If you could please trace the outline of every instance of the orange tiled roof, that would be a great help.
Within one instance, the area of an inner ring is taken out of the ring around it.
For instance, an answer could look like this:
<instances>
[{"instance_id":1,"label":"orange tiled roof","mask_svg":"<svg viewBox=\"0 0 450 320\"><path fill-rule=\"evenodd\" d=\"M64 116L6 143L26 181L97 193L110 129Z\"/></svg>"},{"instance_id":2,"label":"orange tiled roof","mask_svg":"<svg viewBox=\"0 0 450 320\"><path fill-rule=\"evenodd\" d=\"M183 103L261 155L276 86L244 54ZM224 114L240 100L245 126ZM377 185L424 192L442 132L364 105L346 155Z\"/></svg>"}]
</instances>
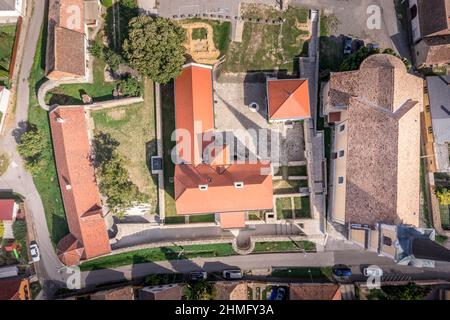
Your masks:
<instances>
[{"instance_id":1,"label":"orange tiled roof","mask_svg":"<svg viewBox=\"0 0 450 320\"><path fill-rule=\"evenodd\" d=\"M212 70L210 66L195 64L190 64L185 66L181 74L175 81L175 113L176 130L184 129L194 137L199 139L191 139L189 145L194 154L189 154L184 150L179 150L178 154L184 162L175 166L174 186L175 190L176 209L178 214L190 214L224 212L236 212L248 210L261 210L273 208L272 193L272 181L270 173L270 164L229 164L229 150L227 146L221 147L209 163L204 163L201 155L208 143L213 140L214 121L212 75ZM235 188L235 182L243 182L243 188ZM209 139L205 143L200 140L206 133ZM206 190L201 190L199 185L208 186Z\"/></svg>"},{"instance_id":2,"label":"orange tiled roof","mask_svg":"<svg viewBox=\"0 0 450 320\"><path fill-rule=\"evenodd\" d=\"M245 226L245 212L226 212L224 213L220 213L220 223L221 227L225 229L238 228L244 228Z\"/></svg>"},{"instance_id":3,"label":"orange tiled roof","mask_svg":"<svg viewBox=\"0 0 450 320\"><path fill-rule=\"evenodd\" d=\"M14 201L13 199L0 199L0 221L12 221L13 217Z\"/></svg>"},{"instance_id":4,"label":"orange tiled roof","mask_svg":"<svg viewBox=\"0 0 450 320\"><path fill-rule=\"evenodd\" d=\"M235 212L251 210L264 210L273 208L273 189L272 178L270 174L266 175L265 172L270 172L270 164L263 164L259 162L255 164L234 164L226 166L212 166L208 164L202 164L197 166L181 164L175 166L175 177L174 181L175 189L176 208L178 214L212 213L219 212ZM235 188L235 182L243 182L243 188ZM208 185L207 189L202 191L199 187L201 185Z\"/></svg>"},{"instance_id":5,"label":"orange tiled roof","mask_svg":"<svg viewBox=\"0 0 450 320\"><path fill-rule=\"evenodd\" d=\"M27 278L13 277L15 278L0 279L0 300L31 300L31 291L29 287L29 282Z\"/></svg>"},{"instance_id":6,"label":"orange tiled roof","mask_svg":"<svg viewBox=\"0 0 450 320\"><path fill-rule=\"evenodd\" d=\"M107 231L102 214L101 204L93 167L90 160L90 148L85 120L84 107L59 107L50 112L50 123L57 169L60 186L70 232L84 247L82 259L87 259L111 252ZM62 247L68 243L61 243Z\"/></svg>"},{"instance_id":7,"label":"orange tiled roof","mask_svg":"<svg viewBox=\"0 0 450 320\"><path fill-rule=\"evenodd\" d=\"M214 126L214 122L212 78L212 70L210 66L194 64L190 64L185 66L181 74L175 81L175 120L177 129L184 129L191 134L191 154L186 150L179 150L179 154L184 163L197 164L201 163L200 155L209 142L201 143L203 135L208 132L212 133ZM180 141L180 136L178 136L176 141Z\"/></svg>"},{"instance_id":8,"label":"orange tiled roof","mask_svg":"<svg viewBox=\"0 0 450 320\"><path fill-rule=\"evenodd\" d=\"M285 79L281 80L277 79L267 79L268 103L268 111L269 119L274 120L289 120L309 118L310 116L310 106L308 82L308 79Z\"/></svg>"}]
</instances>

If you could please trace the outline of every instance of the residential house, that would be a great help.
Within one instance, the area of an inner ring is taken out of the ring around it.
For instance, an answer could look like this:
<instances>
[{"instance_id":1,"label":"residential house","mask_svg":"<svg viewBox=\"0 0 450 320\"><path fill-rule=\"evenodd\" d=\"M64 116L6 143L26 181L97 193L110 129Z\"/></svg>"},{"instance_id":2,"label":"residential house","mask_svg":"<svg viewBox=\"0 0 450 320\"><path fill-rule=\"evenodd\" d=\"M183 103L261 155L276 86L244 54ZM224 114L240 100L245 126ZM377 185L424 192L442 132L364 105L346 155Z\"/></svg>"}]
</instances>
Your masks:
<instances>
[{"instance_id":1,"label":"residential house","mask_svg":"<svg viewBox=\"0 0 450 320\"><path fill-rule=\"evenodd\" d=\"M0 300L31 300L31 293L29 281L27 278L22 278L17 276L13 277L4 279L0 279Z\"/></svg>"},{"instance_id":2,"label":"residential house","mask_svg":"<svg viewBox=\"0 0 450 320\"><path fill-rule=\"evenodd\" d=\"M419 67L426 66L432 66L450 64L450 0L409 0L409 14L411 19L412 35L414 46L414 51L415 65Z\"/></svg>"},{"instance_id":3,"label":"residential house","mask_svg":"<svg viewBox=\"0 0 450 320\"><path fill-rule=\"evenodd\" d=\"M26 6L26 1L28 0L0 0L0 24L3 24L16 23L19 17L23 16L25 14Z\"/></svg>"},{"instance_id":4,"label":"residential house","mask_svg":"<svg viewBox=\"0 0 450 320\"><path fill-rule=\"evenodd\" d=\"M87 27L85 23L85 4L84 0L49 0L48 29L46 65L46 77L52 80L77 80L81 81L86 79L87 75Z\"/></svg>"},{"instance_id":5,"label":"residential house","mask_svg":"<svg viewBox=\"0 0 450 320\"><path fill-rule=\"evenodd\" d=\"M247 289L248 289L247 283L243 281L234 282L224 281L214 283L215 296L214 299L217 300L248 300L248 293Z\"/></svg>"},{"instance_id":6,"label":"residential house","mask_svg":"<svg viewBox=\"0 0 450 320\"><path fill-rule=\"evenodd\" d=\"M178 284L169 284L167 285L149 286L139 289L139 300L181 300L182 296L182 287Z\"/></svg>"},{"instance_id":7,"label":"residential house","mask_svg":"<svg viewBox=\"0 0 450 320\"><path fill-rule=\"evenodd\" d=\"M15 220L16 220L17 214L19 210L19 206L14 199L0 199L0 220L3 224L4 228L2 239L14 239L13 231L12 230L12 226Z\"/></svg>"},{"instance_id":8,"label":"residential house","mask_svg":"<svg viewBox=\"0 0 450 320\"><path fill-rule=\"evenodd\" d=\"M266 84L268 108L268 120L269 122L302 120L311 117L310 112L309 85L307 79L282 79L268 78Z\"/></svg>"},{"instance_id":9,"label":"residential house","mask_svg":"<svg viewBox=\"0 0 450 320\"><path fill-rule=\"evenodd\" d=\"M340 285L331 283L322 284L320 283L315 284L299 283L291 283L289 286L289 300L342 300L342 297L340 289Z\"/></svg>"},{"instance_id":10,"label":"residential house","mask_svg":"<svg viewBox=\"0 0 450 320\"><path fill-rule=\"evenodd\" d=\"M346 225L357 224L374 226L380 223L389 224L404 224L419 226L419 172L420 150L420 113L423 108L423 80L408 73L404 64L399 58L385 54L376 54L365 59L358 70L331 74L323 92L324 114L334 123L330 185L330 216L332 221Z\"/></svg>"},{"instance_id":11,"label":"residential house","mask_svg":"<svg viewBox=\"0 0 450 320\"><path fill-rule=\"evenodd\" d=\"M425 110L424 115L426 135L426 158L428 162L428 168L433 172L450 172L450 84L450 76L434 76L426 78L424 101Z\"/></svg>"},{"instance_id":12,"label":"residential house","mask_svg":"<svg viewBox=\"0 0 450 320\"><path fill-rule=\"evenodd\" d=\"M102 206L92 163L91 150L88 135L84 108L80 106L69 106L65 107L58 107L52 110L49 115L52 138L59 183L70 233L61 240L57 247L59 257L64 264L69 265L77 264L80 260L87 259L109 253L111 249L102 210Z\"/></svg>"},{"instance_id":13,"label":"residential house","mask_svg":"<svg viewBox=\"0 0 450 320\"><path fill-rule=\"evenodd\" d=\"M191 63L184 66L181 74L175 81L175 120L177 145L175 154L177 161L175 168L174 182L176 209L178 215L202 214L213 213L218 216L221 224L227 228L238 228L245 227L245 212L251 210L273 210L273 191L270 163L258 161L254 163L238 163L233 160L229 146L222 144L218 144L214 135L214 112L212 66Z\"/></svg>"}]
</instances>

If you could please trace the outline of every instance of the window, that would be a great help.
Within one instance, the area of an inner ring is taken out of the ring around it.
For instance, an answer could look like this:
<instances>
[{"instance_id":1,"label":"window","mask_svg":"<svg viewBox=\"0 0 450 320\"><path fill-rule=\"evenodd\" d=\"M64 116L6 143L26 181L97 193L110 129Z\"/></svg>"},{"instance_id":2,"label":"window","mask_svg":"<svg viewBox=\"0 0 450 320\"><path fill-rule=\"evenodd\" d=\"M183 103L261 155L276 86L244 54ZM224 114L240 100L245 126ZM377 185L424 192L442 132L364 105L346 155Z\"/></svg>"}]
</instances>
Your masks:
<instances>
[{"instance_id":1,"label":"window","mask_svg":"<svg viewBox=\"0 0 450 320\"><path fill-rule=\"evenodd\" d=\"M199 185L199 189L202 191L204 191L208 189L208 185Z\"/></svg>"},{"instance_id":2,"label":"window","mask_svg":"<svg viewBox=\"0 0 450 320\"><path fill-rule=\"evenodd\" d=\"M388 246L392 246L392 239L390 237L384 236L383 235L382 241L384 245Z\"/></svg>"},{"instance_id":3,"label":"window","mask_svg":"<svg viewBox=\"0 0 450 320\"><path fill-rule=\"evenodd\" d=\"M239 188L237 189L242 188L243 188L244 184L243 182L235 182L234 184L235 188Z\"/></svg>"},{"instance_id":4,"label":"window","mask_svg":"<svg viewBox=\"0 0 450 320\"><path fill-rule=\"evenodd\" d=\"M339 153L339 157L343 157L344 155L344 150L340 150Z\"/></svg>"},{"instance_id":5,"label":"window","mask_svg":"<svg viewBox=\"0 0 450 320\"><path fill-rule=\"evenodd\" d=\"M433 133L433 131L432 127L428 127L428 133L431 134Z\"/></svg>"},{"instance_id":6,"label":"window","mask_svg":"<svg viewBox=\"0 0 450 320\"><path fill-rule=\"evenodd\" d=\"M343 184L344 180L344 177L343 176L339 176L338 179L338 184Z\"/></svg>"},{"instance_id":7,"label":"window","mask_svg":"<svg viewBox=\"0 0 450 320\"><path fill-rule=\"evenodd\" d=\"M430 105L427 105L425 108L426 112L430 112Z\"/></svg>"},{"instance_id":8,"label":"window","mask_svg":"<svg viewBox=\"0 0 450 320\"><path fill-rule=\"evenodd\" d=\"M339 128L339 132L341 132L345 130L345 124L341 124Z\"/></svg>"},{"instance_id":9,"label":"window","mask_svg":"<svg viewBox=\"0 0 450 320\"><path fill-rule=\"evenodd\" d=\"M337 154L338 153L334 152L332 154L332 159L337 159Z\"/></svg>"},{"instance_id":10,"label":"window","mask_svg":"<svg viewBox=\"0 0 450 320\"><path fill-rule=\"evenodd\" d=\"M417 6L415 3L410 9L411 16L411 20L415 18L417 16L418 8L417 10Z\"/></svg>"}]
</instances>

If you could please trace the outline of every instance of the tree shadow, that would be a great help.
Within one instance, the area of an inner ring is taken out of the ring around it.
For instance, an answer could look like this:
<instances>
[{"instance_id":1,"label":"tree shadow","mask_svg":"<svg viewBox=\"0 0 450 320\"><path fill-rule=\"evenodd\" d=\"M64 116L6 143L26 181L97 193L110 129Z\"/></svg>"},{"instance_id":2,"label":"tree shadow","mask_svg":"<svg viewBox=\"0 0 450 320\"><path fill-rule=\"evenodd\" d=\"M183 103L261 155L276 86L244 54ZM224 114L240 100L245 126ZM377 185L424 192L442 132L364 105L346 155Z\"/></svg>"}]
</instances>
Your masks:
<instances>
[{"instance_id":1,"label":"tree shadow","mask_svg":"<svg viewBox=\"0 0 450 320\"><path fill-rule=\"evenodd\" d=\"M21 142L21 138L22 134L26 132L30 127L30 123L27 121L20 121L17 128L13 129L11 134L14 138L16 143L18 144Z\"/></svg>"},{"instance_id":2,"label":"tree shadow","mask_svg":"<svg viewBox=\"0 0 450 320\"><path fill-rule=\"evenodd\" d=\"M94 167L98 168L102 163L110 161L113 157L114 152L120 144L117 140L113 138L110 134L101 131L96 133L93 140L93 149L95 157L94 162Z\"/></svg>"}]
</instances>

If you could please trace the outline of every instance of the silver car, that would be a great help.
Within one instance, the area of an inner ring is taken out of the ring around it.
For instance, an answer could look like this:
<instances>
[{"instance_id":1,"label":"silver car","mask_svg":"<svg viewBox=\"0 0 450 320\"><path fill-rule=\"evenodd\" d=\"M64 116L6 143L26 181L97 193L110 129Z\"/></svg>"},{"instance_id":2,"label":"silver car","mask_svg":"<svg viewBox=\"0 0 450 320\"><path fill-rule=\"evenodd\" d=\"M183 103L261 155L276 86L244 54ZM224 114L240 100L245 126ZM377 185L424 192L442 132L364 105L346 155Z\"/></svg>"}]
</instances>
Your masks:
<instances>
[{"instance_id":1,"label":"silver car","mask_svg":"<svg viewBox=\"0 0 450 320\"><path fill-rule=\"evenodd\" d=\"M37 244L34 240L30 242L30 251L33 262L39 262L40 260L40 252Z\"/></svg>"}]
</instances>

